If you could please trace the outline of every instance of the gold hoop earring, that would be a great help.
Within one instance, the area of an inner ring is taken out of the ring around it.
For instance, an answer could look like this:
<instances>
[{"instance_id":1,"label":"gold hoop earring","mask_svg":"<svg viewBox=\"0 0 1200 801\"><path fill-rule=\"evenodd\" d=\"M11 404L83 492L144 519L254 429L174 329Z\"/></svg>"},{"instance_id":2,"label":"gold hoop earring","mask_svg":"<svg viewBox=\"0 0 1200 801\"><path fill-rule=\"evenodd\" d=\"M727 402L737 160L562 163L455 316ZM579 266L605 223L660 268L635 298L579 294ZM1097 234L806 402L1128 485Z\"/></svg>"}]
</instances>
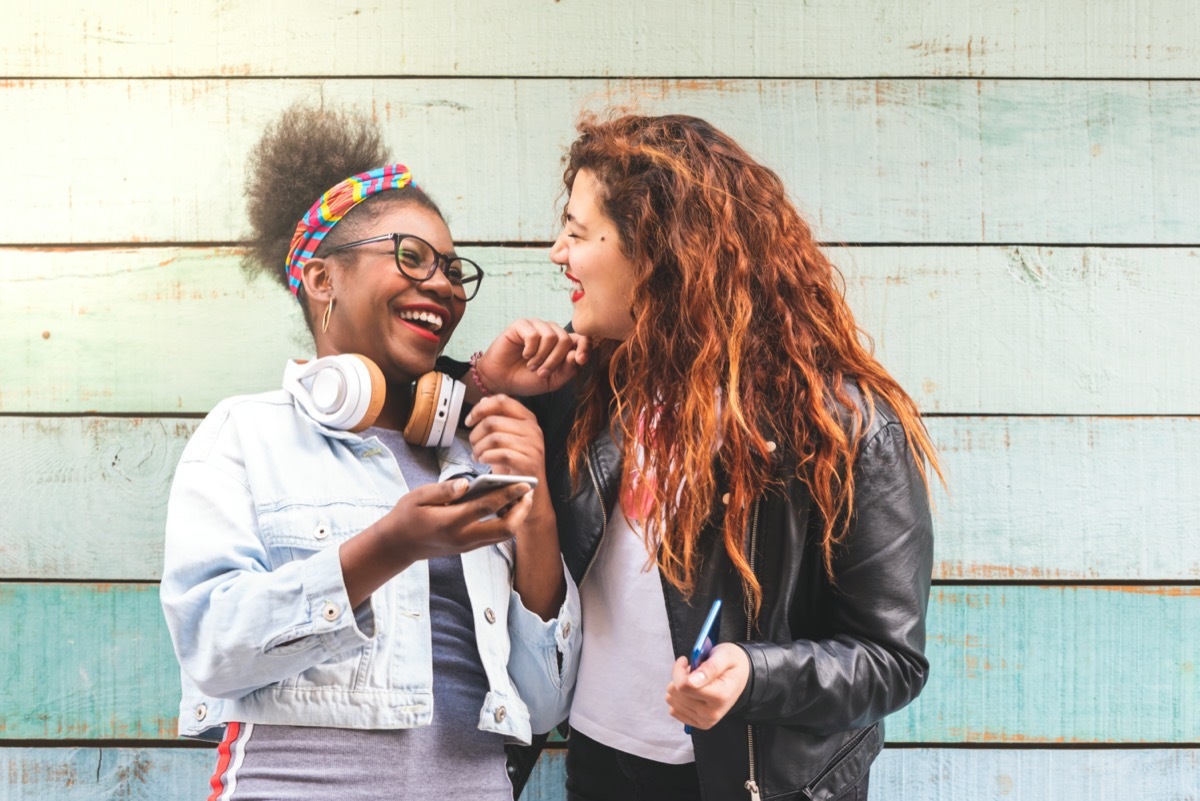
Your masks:
<instances>
[{"instance_id":1,"label":"gold hoop earring","mask_svg":"<svg viewBox=\"0 0 1200 801\"><path fill-rule=\"evenodd\" d=\"M321 329L323 333L327 332L328 327L334 303L335 302L331 299L324 313L322 321L322 327Z\"/></svg>"}]
</instances>

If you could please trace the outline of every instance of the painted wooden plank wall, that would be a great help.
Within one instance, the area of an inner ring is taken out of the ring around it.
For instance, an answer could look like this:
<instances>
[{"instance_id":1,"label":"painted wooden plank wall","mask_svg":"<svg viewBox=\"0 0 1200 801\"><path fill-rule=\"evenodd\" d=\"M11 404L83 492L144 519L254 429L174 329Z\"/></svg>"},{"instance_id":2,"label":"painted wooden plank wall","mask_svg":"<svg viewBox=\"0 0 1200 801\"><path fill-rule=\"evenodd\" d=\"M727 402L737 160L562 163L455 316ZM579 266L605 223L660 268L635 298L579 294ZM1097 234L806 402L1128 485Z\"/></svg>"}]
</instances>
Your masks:
<instances>
[{"instance_id":1,"label":"painted wooden plank wall","mask_svg":"<svg viewBox=\"0 0 1200 801\"><path fill-rule=\"evenodd\" d=\"M990 759L981 761L979 751L922 748L884 749L871 772L871 797L875 799L918 799L924 801L1128 801L1197 801L1200 797L1200 752L1194 749L1062 750L997 750L989 753ZM127 801L171 801L198 798L206 787L217 758L212 750L166 748L112 749L70 747L0 750L0 775L9 775L8 785L0 784L0 801L90 801L99 798ZM521 801L553 801L560 798L565 766L564 751L544 751Z\"/></svg>"},{"instance_id":2,"label":"painted wooden plank wall","mask_svg":"<svg viewBox=\"0 0 1200 801\"><path fill-rule=\"evenodd\" d=\"M273 385L282 358L308 349L288 296L265 284L243 286L229 246L244 232L239 178L249 146L281 108L299 97L371 108L404 157L448 211L454 234L496 265L493 302L479 306L455 345L467 354L516 313L560 317L564 304L541 251L500 247L553 236L561 154L580 108L635 100L641 109L706 115L778 170L825 240L873 245L838 251L853 306L887 364L933 417L929 425L949 468L953 497L939 499L937 576L990 582L989 586L936 586L930 629L934 678L921 700L889 721L890 740L960 747L886 749L872 775L872 799L1200 799L1200 700L1195 675L1200 577L1197 449L1200 379L1196 248L1200 246L1200 12L1187 0L876 0L852 5L833 0L698 0L681 26L677 2L447 0L341 6L298 0L288 6L244 0L213 6L52 0L10 8L0 29L0 183L0 245L0 452L0 633L11 646L0 681L0 798L190 798L205 786L212 752L105 744L172 739L176 673L151 584L100 585L109 577L153 582L159 568L161 519L172 465L196 414L226 394ZM526 799L561 799L561 752L548 755ZM98 748L30 748L29 740L93 741ZM1005 586L1029 578L1063 586Z\"/></svg>"},{"instance_id":3,"label":"painted wooden plank wall","mask_svg":"<svg viewBox=\"0 0 1200 801\"><path fill-rule=\"evenodd\" d=\"M1200 586L1116 586L1110 587L936 587L931 600L928 649L932 679L920 699L887 720L888 740L894 743L1200 743L1200 638L1162 634L1200 631ZM0 675L0 740L80 739L101 740L111 738L157 740L173 738L178 705L177 667L160 612L156 585L108 584L0 583L0 640L10 646L9 669ZM38 676L38 692L30 693L29 676Z\"/></svg>"},{"instance_id":4,"label":"painted wooden plank wall","mask_svg":"<svg viewBox=\"0 0 1200 801\"><path fill-rule=\"evenodd\" d=\"M951 495L939 492L934 576L939 579L1003 582L1013 580L1200 581L1200 417L1118 418L1046 417L931 418L927 423L951 483ZM167 495L173 471L185 442L199 421L179 418L0 418L0 508L12 511L0 519L0 579L155 581L160 577Z\"/></svg>"},{"instance_id":5,"label":"painted wooden plank wall","mask_svg":"<svg viewBox=\"0 0 1200 801\"><path fill-rule=\"evenodd\" d=\"M1180 349L1163 345L1190 341L1200 300L1200 251L1194 248L948 247L856 247L829 251L846 275L848 297L863 327L873 335L879 356L927 412L958 414L1191 414L1200 411L1200 361L1179 358ZM234 250L217 247L150 247L146 248L0 249L0 281L20 291L5 301L5 325L0 326L0 352L5 353L5 380L0 383L0 413L204 413L224 396L276 387L281 363L312 349L292 296L268 279L245 283ZM488 270L484 293L473 303L448 352L461 358L488 344L512 318L527 316L567 320L566 282L549 263L546 248L463 248Z\"/></svg>"},{"instance_id":6,"label":"painted wooden plank wall","mask_svg":"<svg viewBox=\"0 0 1200 801\"><path fill-rule=\"evenodd\" d=\"M1180 0L1011 0L995 3L948 0L878 0L849 4L836 0L757 0L735 3L706 0L689 3L685 26L674 0L648 0L617 9L603 0L489 2L485 0L344 5L297 0L282 14L276 4L243 0L223 4L219 14L194 4L119 4L100 7L85 0L55 0L22 7L0 33L0 75L22 77L57 76L117 77L138 76L313 75L335 68L339 75L572 76L813 76L1194 77L1200 66L1200 29ZM313 54L337 53L336 64Z\"/></svg>"},{"instance_id":7,"label":"painted wooden plank wall","mask_svg":"<svg viewBox=\"0 0 1200 801\"><path fill-rule=\"evenodd\" d=\"M374 111L399 154L447 211L458 240L491 242L546 241L554 230L554 202L561 187L559 158L573 135L572 122L581 108L636 101L644 112L682 111L708 118L780 173L824 239L881 243L1188 244L1200 243L1200 219L1192 213L1200 182L1200 81L794 80L586 80L518 79L408 79L14 80L0 91L0 117L8 121L0 148L0 172L10 186L39 188L0 196L0 243L233 242L245 229L239 186L247 152L268 122L285 106L300 99L349 104ZM46 120L87 120L87 137L68 126L46 125ZM44 181L48 170L68 180Z\"/></svg>"}]
</instances>

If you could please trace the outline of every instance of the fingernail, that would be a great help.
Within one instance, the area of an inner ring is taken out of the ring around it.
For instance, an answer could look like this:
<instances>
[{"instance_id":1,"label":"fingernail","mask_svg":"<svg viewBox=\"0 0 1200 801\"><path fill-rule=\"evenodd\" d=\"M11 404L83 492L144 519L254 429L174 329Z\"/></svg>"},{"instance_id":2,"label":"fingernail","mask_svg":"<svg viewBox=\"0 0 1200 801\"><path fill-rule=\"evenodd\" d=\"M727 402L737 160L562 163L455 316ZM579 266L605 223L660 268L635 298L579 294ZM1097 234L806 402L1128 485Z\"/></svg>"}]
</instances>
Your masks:
<instances>
[{"instance_id":1,"label":"fingernail","mask_svg":"<svg viewBox=\"0 0 1200 801\"><path fill-rule=\"evenodd\" d=\"M694 687L698 687L704 684L706 677L702 671L697 671L690 674L688 678L689 683Z\"/></svg>"},{"instance_id":2,"label":"fingernail","mask_svg":"<svg viewBox=\"0 0 1200 801\"><path fill-rule=\"evenodd\" d=\"M460 478L460 479L455 480L453 488L455 492L462 492L466 490L469 484L468 480Z\"/></svg>"}]
</instances>

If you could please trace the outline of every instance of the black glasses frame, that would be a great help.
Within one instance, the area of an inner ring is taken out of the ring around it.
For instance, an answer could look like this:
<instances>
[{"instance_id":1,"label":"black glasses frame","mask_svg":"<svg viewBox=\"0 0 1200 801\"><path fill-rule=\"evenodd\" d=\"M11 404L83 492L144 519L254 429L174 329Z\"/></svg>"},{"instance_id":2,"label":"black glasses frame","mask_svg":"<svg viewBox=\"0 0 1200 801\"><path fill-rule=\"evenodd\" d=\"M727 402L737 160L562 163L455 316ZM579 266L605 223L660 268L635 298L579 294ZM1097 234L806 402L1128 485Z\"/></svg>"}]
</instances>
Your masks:
<instances>
[{"instance_id":1,"label":"black glasses frame","mask_svg":"<svg viewBox=\"0 0 1200 801\"><path fill-rule=\"evenodd\" d=\"M397 268L404 276L418 283L429 280L440 269L454 287L462 292L459 300L470 301L477 295L485 274L482 268L473 260L459 256L448 257L440 252L424 239L416 235L400 233L392 233L343 244L325 252L322 256L329 256L341 251L363 245L387 241L393 241L393 253ZM434 257L433 263L424 274L414 274L406 269L401 258L401 242L407 239L416 240L426 246ZM477 271L475 275L457 283L450 279L449 269L454 262L470 265Z\"/></svg>"}]
</instances>

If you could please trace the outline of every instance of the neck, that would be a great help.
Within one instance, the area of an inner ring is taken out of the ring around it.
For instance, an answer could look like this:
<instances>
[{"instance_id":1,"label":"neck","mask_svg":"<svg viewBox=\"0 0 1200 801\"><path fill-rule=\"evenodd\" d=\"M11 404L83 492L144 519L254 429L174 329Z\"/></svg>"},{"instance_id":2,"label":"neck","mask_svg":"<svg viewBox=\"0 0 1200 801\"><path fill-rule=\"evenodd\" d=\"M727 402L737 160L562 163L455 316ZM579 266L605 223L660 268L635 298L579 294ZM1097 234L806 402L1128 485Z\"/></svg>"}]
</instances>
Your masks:
<instances>
[{"instance_id":1,"label":"neck","mask_svg":"<svg viewBox=\"0 0 1200 801\"><path fill-rule=\"evenodd\" d=\"M385 403L379 417L375 423L376 427L397 431L403 430L407 423L412 409L412 383L396 383L390 380L387 383Z\"/></svg>"}]
</instances>

